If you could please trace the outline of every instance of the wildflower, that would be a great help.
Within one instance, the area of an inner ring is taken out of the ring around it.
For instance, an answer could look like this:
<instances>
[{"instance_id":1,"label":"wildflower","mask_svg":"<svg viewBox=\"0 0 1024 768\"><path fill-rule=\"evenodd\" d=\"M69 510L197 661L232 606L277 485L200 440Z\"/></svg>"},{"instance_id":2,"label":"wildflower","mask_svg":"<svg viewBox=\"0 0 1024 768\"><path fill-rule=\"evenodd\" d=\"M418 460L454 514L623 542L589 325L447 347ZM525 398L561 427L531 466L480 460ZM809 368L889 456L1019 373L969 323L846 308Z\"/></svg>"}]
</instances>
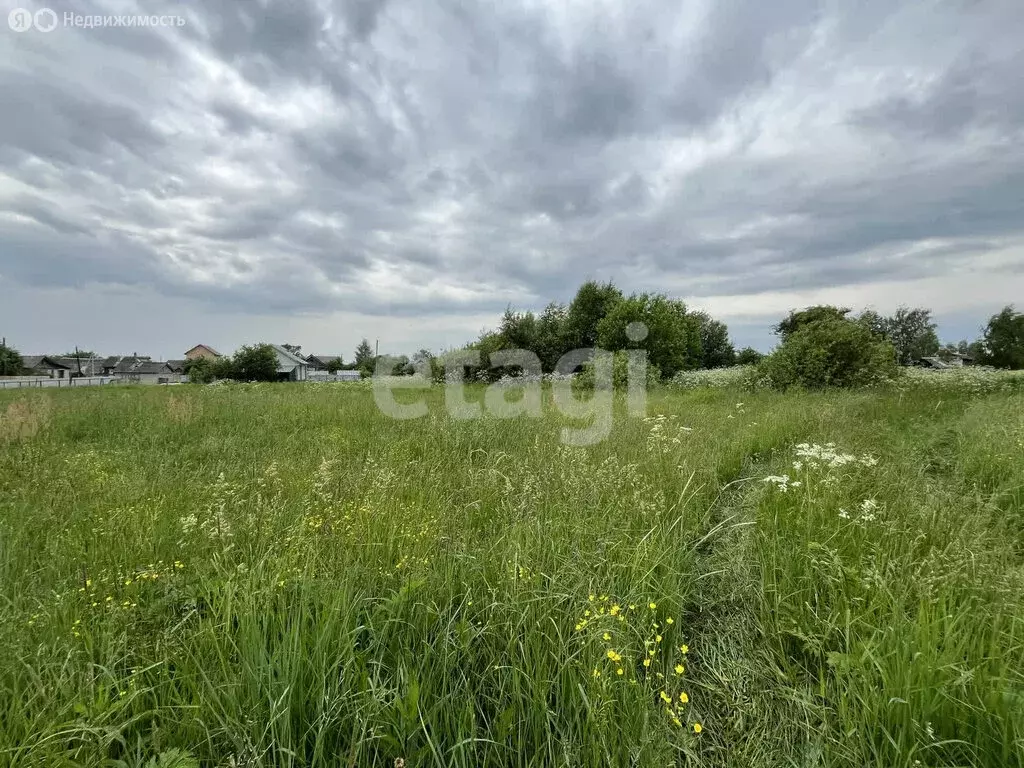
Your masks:
<instances>
[{"instance_id":1,"label":"wildflower","mask_svg":"<svg viewBox=\"0 0 1024 768\"><path fill-rule=\"evenodd\" d=\"M617 604L613 604L609 611L610 615L614 616L618 616L622 608Z\"/></svg>"},{"instance_id":2,"label":"wildflower","mask_svg":"<svg viewBox=\"0 0 1024 768\"><path fill-rule=\"evenodd\" d=\"M601 676L601 672L596 668L595 667L591 675L595 678L596 678Z\"/></svg>"},{"instance_id":3,"label":"wildflower","mask_svg":"<svg viewBox=\"0 0 1024 768\"><path fill-rule=\"evenodd\" d=\"M646 657L643 661L643 666L648 669L651 665L651 659Z\"/></svg>"},{"instance_id":4,"label":"wildflower","mask_svg":"<svg viewBox=\"0 0 1024 768\"><path fill-rule=\"evenodd\" d=\"M681 703L686 704L689 702L689 698L687 693L683 692L682 691L679 695L679 699Z\"/></svg>"},{"instance_id":5,"label":"wildflower","mask_svg":"<svg viewBox=\"0 0 1024 768\"><path fill-rule=\"evenodd\" d=\"M665 690L662 690L659 695L662 700L666 703L671 704L672 700Z\"/></svg>"},{"instance_id":6,"label":"wildflower","mask_svg":"<svg viewBox=\"0 0 1024 768\"><path fill-rule=\"evenodd\" d=\"M840 518L845 519L850 519L850 516L848 512L844 509L840 508L838 515Z\"/></svg>"},{"instance_id":7,"label":"wildflower","mask_svg":"<svg viewBox=\"0 0 1024 768\"><path fill-rule=\"evenodd\" d=\"M673 716L672 720L673 724L677 727L681 727L683 725L682 724L678 717Z\"/></svg>"},{"instance_id":8,"label":"wildflower","mask_svg":"<svg viewBox=\"0 0 1024 768\"><path fill-rule=\"evenodd\" d=\"M624 670L620 667L621 668L617 668L616 673L618 676L622 676L624 674Z\"/></svg>"},{"instance_id":9,"label":"wildflower","mask_svg":"<svg viewBox=\"0 0 1024 768\"><path fill-rule=\"evenodd\" d=\"M694 723L693 728L694 733L698 734L702 732L703 729L701 724L699 723Z\"/></svg>"},{"instance_id":10,"label":"wildflower","mask_svg":"<svg viewBox=\"0 0 1024 768\"><path fill-rule=\"evenodd\" d=\"M603 635L603 639L606 641L610 641L611 637L610 633L606 632Z\"/></svg>"},{"instance_id":11,"label":"wildflower","mask_svg":"<svg viewBox=\"0 0 1024 768\"><path fill-rule=\"evenodd\" d=\"M680 649L681 653L686 654L688 653L689 649L688 650L688 645L684 644L680 646Z\"/></svg>"},{"instance_id":12,"label":"wildflower","mask_svg":"<svg viewBox=\"0 0 1024 768\"><path fill-rule=\"evenodd\" d=\"M621 661L622 656L612 649L607 650L607 658L614 662L618 662Z\"/></svg>"},{"instance_id":13,"label":"wildflower","mask_svg":"<svg viewBox=\"0 0 1024 768\"><path fill-rule=\"evenodd\" d=\"M648 606L650 610L656 610L658 605L654 602L650 602Z\"/></svg>"},{"instance_id":14,"label":"wildflower","mask_svg":"<svg viewBox=\"0 0 1024 768\"><path fill-rule=\"evenodd\" d=\"M684 674L685 669L683 665L681 664L677 664L674 668L674 670L677 675L681 675Z\"/></svg>"},{"instance_id":15,"label":"wildflower","mask_svg":"<svg viewBox=\"0 0 1024 768\"><path fill-rule=\"evenodd\" d=\"M673 624L674 624L674 620L671 616L666 619L666 623L670 625Z\"/></svg>"},{"instance_id":16,"label":"wildflower","mask_svg":"<svg viewBox=\"0 0 1024 768\"><path fill-rule=\"evenodd\" d=\"M637 606L634 604L630 604L629 606L629 610L636 610Z\"/></svg>"},{"instance_id":17,"label":"wildflower","mask_svg":"<svg viewBox=\"0 0 1024 768\"><path fill-rule=\"evenodd\" d=\"M597 597L593 594L588 595L588 599L590 602L594 602L596 598Z\"/></svg>"},{"instance_id":18,"label":"wildflower","mask_svg":"<svg viewBox=\"0 0 1024 768\"><path fill-rule=\"evenodd\" d=\"M657 643L661 643L663 639L662 634L661 636L660 634L656 636L656 641Z\"/></svg>"}]
</instances>

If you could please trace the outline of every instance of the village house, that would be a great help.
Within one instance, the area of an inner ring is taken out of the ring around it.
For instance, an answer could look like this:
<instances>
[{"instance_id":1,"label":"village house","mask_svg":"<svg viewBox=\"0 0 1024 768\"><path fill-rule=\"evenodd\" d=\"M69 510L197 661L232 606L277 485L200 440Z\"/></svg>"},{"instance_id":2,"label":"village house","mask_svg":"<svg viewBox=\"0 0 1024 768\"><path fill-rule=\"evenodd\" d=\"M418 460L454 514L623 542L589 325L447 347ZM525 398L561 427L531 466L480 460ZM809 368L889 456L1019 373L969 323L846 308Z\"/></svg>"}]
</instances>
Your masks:
<instances>
[{"instance_id":1,"label":"village house","mask_svg":"<svg viewBox=\"0 0 1024 768\"><path fill-rule=\"evenodd\" d=\"M151 360L148 356L133 356L118 358L116 363L110 369L110 374L119 380L128 383L151 384L160 384L181 383L188 380L181 372L175 370L168 362ZM111 357L104 361L105 366L111 362Z\"/></svg>"},{"instance_id":2,"label":"village house","mask_svg":"<svg viewBox=\"0 0 1024 768\"><path fill-rule=\"evenodd\" d=\"M342 363L342 357L339 355L310 355L306 357L310 372L326 372L335 362L339 367Z\"/></svg>"},{"instance_id":3,"label":"village house","mask_svg":"<svg viewBox=\"0 0 1024 768\"><path fill-rule=\"evenodd\" d=\"M98 357L90 357L82 356L78 357L70 356L55 357L56 360L69 368L69 374L72 378L95 377L103 375L103 359Z\"/></svg>"},{"instance_id":4,"label":"village house","mask_svg":"<svg viewBox=\"0 0 1024 768\"><path fill-rule=\"evenodd\" d=\"M23 356L22 364L28 376L43 376L54 379L71 378L72 369L56 358L44 355Z\"/></svg>"},{"instance_id":5,"label":"village house","mask_svg":"<svg viewBox=\"0 0 1024 768\"><path fill-rule=\"evenodd\" d=\"M278 366L277 369L279 379L283 380L298 381L305 381L308 377L309 366L306 360L290 351L281 345L271 344L271 346L276 353Z\"/></svg>"},{"instance_id":6,"label":"village house","mask_svg":"<svg viewBox=\"0 0 1024 768\"><path fill-rule=\"evenodd\" d=\"M183 354L186 360L194 360L203 358L215 360L223 356L210 346L203 344L198 344Z\"/></svg>"}]
</instances>

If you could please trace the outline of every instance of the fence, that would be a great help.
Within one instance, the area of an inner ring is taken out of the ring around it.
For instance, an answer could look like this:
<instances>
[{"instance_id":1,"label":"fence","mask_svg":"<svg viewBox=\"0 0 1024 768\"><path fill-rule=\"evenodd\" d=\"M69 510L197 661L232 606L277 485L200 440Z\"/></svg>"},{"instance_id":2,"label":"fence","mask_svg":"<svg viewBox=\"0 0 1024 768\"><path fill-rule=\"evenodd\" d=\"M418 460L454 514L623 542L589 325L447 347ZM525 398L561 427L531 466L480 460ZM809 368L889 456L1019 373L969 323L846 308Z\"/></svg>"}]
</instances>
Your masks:
<instances>
[{"instance_id":1,"label":"fence","mask_svg":"<svg viewBox=\"0 0 1024 768\"><path fill-rule=\"evenodd\" d=\"M0 378L0 390L7 389L36 388L59 388L106 385L117 381L114 377L104 376L95 377L63 378L65 379L42 377L20 378Z\"/></svg>"}]
</instances>

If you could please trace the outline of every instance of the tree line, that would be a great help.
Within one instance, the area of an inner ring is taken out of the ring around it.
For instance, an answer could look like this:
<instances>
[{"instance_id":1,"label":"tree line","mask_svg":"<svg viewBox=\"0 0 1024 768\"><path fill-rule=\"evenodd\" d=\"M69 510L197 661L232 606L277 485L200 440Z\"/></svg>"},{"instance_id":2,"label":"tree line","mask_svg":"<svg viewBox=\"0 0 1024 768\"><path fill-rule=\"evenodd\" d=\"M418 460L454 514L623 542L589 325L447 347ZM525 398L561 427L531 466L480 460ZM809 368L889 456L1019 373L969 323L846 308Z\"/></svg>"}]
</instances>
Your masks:
<instances>
[{"instance_id":1,"label":"tree line","mask_svg":"<svg viewBox=\"0 0 1024 768\"><path fill-rule=\"evenodd\" d=\"M562 356L575 349L598 348L615 353L628 349L643 349L647 354L651 379L667 379L683 371L738 365L758 365L762 376L774 386L841 386L867 383L895 376L899 367L930 357L949 360L959 353L978 363L1004 369L1024 369L1024 315L1009 305L990 317L979 339L940 344L930 309L901 307L888 317L868 308L855 316L850 308L822 305L792 311L772 329L780 342L767 357L751 347L735 351L726 325L705 312L692 310L682 301L660 293L624 293L611 282L586 281L568 305L552 302L538 313L507 308L496 330L484 330L475 341L436 356L424 348L413 355L376 355L367 338L360 341L351 362L332 361L327 370L358 370L366 377L379 370L395 375L409 375L426 363L437 379L443 377L445 359L471 350L478 354L479 364L468 367L470 377L493 379L516 372L491 365L491 356L500 350L521 349L534 352L544 373L553 373ZM186 372L194 382L218 380L272 381L278 379L276 354L269 343L241 347L234 355L214 360L201 359L187 362ZM25 372L19 352L5 342L0 344L0 375L19 375ZM284 345L299 355L301 347ZM642 338L633 331L641 326L644 331Z\"/></svg>"}]
</instances>

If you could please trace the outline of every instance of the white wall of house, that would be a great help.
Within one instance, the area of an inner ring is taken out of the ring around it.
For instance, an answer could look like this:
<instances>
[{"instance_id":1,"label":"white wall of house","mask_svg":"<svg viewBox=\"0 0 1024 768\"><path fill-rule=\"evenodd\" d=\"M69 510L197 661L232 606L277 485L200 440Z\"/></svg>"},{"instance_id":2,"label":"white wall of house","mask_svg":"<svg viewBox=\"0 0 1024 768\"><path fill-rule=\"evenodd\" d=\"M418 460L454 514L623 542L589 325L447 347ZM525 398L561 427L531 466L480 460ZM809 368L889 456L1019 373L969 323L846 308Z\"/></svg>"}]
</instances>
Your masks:
<instances>
[{"instance_id":1,"label":"white wall of house","mask_svg":"<svg viewBox=\"0 0 1024 768\"><path fill-rule=\"evenodd\" d=\"M287 373L292 381L305 381L308 377L308 365L291 355L285 350L274 345L273 348L277 357L278 367L278 372L283 374Z\"/></svg>"},{"instance_id":2,"label":"white wall of house","mask_svg":"<svg viewBox=\"0 0 1024 768\"><path fill-rule=\"evenodd\" d=\"M117 380L128 383L150 385L180 383L184 383L188 381L187 376L170 372L156 374L144 373L135 373L129 372L117 374Z\"/></svg>"}]
</instances>

